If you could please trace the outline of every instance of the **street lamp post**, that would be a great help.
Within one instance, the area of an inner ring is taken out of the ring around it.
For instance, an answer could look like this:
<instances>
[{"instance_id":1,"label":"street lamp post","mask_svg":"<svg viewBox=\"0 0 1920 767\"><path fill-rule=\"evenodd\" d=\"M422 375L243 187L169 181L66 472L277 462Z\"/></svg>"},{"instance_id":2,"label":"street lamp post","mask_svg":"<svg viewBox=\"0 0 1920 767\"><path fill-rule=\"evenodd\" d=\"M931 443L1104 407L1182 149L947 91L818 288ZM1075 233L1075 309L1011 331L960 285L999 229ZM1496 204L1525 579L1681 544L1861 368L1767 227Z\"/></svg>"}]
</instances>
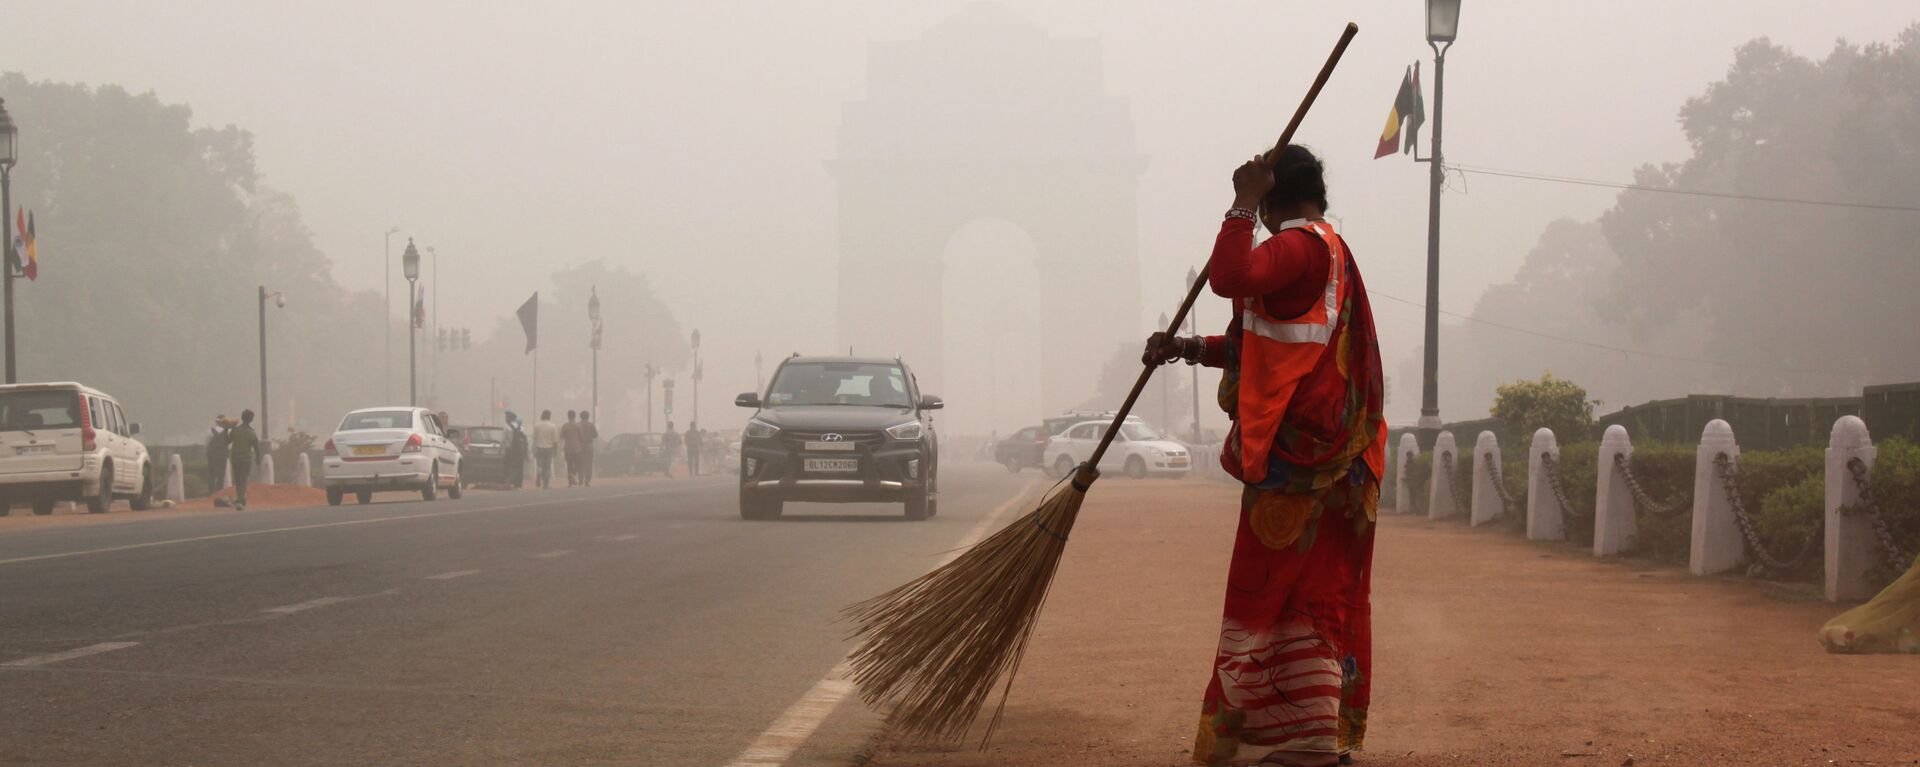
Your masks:
<instances>
[{"instance_id":1,"label":"street lamp post","mask_svg":"<svg viewBox=\"0 0 1920 767\"><path fill-rule=\"evenodd\" d=\"M440 329L437 320L438 301L437 296L438 281L437 258L437 248L429 245L424 251L431 257L432 281L430 288L434 302L429 310L432 318L430 324L433 329L433 334L438 340ZM437 385L438 379L437 368L438 358L443 350L437 343L430 362L430 399L436 408L440 407L437 392Z\"/></svg>"},{"instance_id":2,"label":"street lamp post","mask_svg":"<svg viewBox=\"0 0 1920 767\"><path fill-rule=\"evenodd\" d=\"M1433 126L1429 164L1429 212L1422 404L1417 430L1417 440L1423 449L1431 449L1441 428L1437 397L1439 288L1439 243L1441 220L1440 197L1445 174L1442 144L1443 123L1444 55L1456 38L1461 0L1427 0L1427 38L1435 56Z\"/></svg>"},{"instance_id":3,"label":"street lamp post","mask_svg":"<svg viewBox=\"0 0 1920 767\"><path fill-rule=\"evenodd\" d=\"M658 374L658 370L650 360L644 366L644 376L647 382L647 412L646 416L647 432L652 434L654 429L653 422L654 405L653 401L654 381Z\"/></svg>"},{"instance_id":4,"label":"street lamp post","mask_svg":"<svg viewBox=\"0 0 1920 767\"><path fill-rule=\"evenodd\" d=\"M598 385L598 356L601 345L601 305L597 295L597 285L591 289L588 307L588 314L592 329L591 343L592 357L591 389L590 402L591 409L595 414L600 412L597 399Z\"/></svg>"},{"instance_id":5,"label":"street lamp post","mask_svg":"<svg viewBox=\"0 0 1920 767\"><path fill-rule=\"evenodd\" d=\"M5 244L0 249L4 254L4 288L5 317L4 328L5 380L7 384L17 383L15 332L14 264L19 256L13 248L13 210L10 199L10 174L17 160L17 143L18 129L4 107L4 100L0 98L0 222L0 240Z\"/></svg>"},{"instance_id":6,"label":"street lamp post","mask_svg":"<svg viewBox=\"0 0 1920 767\"><path fill-rule=\"evenodd\" d=\"M754 361L756 372L756 390L764 390L763 360L760 352L756 351Z\"/></svg>"},{"instance_id":7,"label":"street lamp post","mask_svg":"<svg viewBox=\"0 0 1920 767\"><path fill-rule=\"evenodd\" d=\"M1199 366L1195 364L1192 368L1192 413L1193 417L1192 430L1193 443L1198 444L1202 442L1201 435L1201 414L1200 407ZM1197 311L1198 307L1197 303L1190 309L1187 316L1189 334L1195 334L1198 326L1197 319ZM1197 270L1191 267L1187 276L1187 286L1190 291L1199 277Z\"/></svg>"},{"instance_id":8,"label":"street lamp post","mask_svg":"<svg viewBox=\"0 0 1920 767\"><path fill-rule=\"evenodd\" d=\"M700 354L700 330L694 329L691 335L691 345L693 353L693 372L691 378L693 383L692 396L692 422L697 423L700 414L699 405L699 384L703 378Z\"/></svg>"},{"instance_id":9,"label":"street lamp post","mask_svg":"<svg viewBox=\"0 0 1920 767\"><path fill-rule=\"evenodd\" d=\"M417 389L416 340L418 325L418 315L414 303L416 295L420 256L410 237L402 258L404 275L409 284L408 342L409 358L409 406L417 406Z\"/></svg>"},{"instance_id":10,"label":"street lamp post","mask_svg":"<svg viewBox=\"0 0 1920 767\"><path fill-rule=\"evenodd\" d=\"M264 441L271 443L271 432L268 418L270 401L268 388L267 361L268 348L266 327L267 303L269 299L274 300L277 307L285 308L285 293L277 291L270 293L263 284L258 291L260 386L260 410L259 414L260 434Z\"/></svg>"}]
</instances>

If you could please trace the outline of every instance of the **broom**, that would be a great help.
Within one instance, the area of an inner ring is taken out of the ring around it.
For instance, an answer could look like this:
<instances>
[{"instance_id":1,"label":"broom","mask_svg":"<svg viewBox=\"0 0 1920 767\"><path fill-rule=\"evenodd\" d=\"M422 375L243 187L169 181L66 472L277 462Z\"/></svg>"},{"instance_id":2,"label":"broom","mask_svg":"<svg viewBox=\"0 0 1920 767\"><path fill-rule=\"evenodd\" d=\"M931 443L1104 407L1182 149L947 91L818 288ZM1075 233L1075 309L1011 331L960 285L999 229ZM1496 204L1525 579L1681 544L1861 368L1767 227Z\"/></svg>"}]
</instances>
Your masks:
<instances>
[{"instance_id":1,"label":"broom","mask_svg":"<svg viewBox=\"0 0 1920 767\"><path fill-rule=\"evenodd\" d=\"M987 538L952 561L911 582L845 609L846 616L856 625L852 635L863 639L849 657L851 676L869 706L894 705L888 720L896 731L915 738L957 739L972 725L991 690L1004 677L1001 699L980 743L985 748L1002 716L1007 696L1086 493L1100 475L1096 468L1157 366L1146 365L1088 462L1076 468L1066 489L1053 491L1034 511ZM1359 28L1350 22L1269 156L1285 148ZM1169 336L1178 330L1208 279L1203 267L1168 326Z\"/></svg>"}]
</instances>

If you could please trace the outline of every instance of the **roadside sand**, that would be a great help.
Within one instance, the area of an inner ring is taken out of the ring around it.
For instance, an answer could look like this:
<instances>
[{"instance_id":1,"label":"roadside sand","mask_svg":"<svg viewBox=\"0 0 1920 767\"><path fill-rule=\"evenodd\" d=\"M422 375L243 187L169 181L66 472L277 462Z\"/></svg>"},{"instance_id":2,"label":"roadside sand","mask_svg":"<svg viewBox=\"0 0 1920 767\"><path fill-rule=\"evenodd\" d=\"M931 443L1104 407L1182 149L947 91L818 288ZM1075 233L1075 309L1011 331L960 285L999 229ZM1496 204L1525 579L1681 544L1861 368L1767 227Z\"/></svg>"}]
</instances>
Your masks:
<instances>
[{"instance_id":1,"label":"roadside sand","mask_svg":"<svg viewBox=\"0 0 1920 767\"><path fill-rule=\"evenodd\" d=\"M1826 655L1813 640L1814 630L1839 609L1811 599L1808 592L1729 578L1694 579L1682 571L1596 561L1572 546L1531 544L1507 533L1387 516L1378 537L1375 579L1375 678L1370 740L1358 763L1378 765L1735 765L1920 764L1920 657ZM1215 642L1229 547L1237 517L1238 488L1199 480L1133 482L1116 478L1098 484L1086 505L995 741L984 753L971 742L949 747L875 742L869 757L877 767L984 765L1186 765Z\"/></svg>"}]
</instances>

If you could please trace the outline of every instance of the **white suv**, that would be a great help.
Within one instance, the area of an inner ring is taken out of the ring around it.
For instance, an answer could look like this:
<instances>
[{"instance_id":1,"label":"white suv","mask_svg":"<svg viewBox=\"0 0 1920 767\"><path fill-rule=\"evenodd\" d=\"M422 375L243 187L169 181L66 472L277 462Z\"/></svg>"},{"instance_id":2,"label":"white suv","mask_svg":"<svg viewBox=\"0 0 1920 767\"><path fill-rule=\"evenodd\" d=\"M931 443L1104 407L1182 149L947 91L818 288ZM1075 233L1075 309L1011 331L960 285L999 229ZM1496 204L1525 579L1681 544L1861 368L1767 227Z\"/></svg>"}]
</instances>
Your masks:
<instances>
[{"instance_id":1,"label":"white suv","mask_svg":"<svg viewBox=\"0 0 1920 767\"><path fill-rule=\"evenodd\" d=\"M1186 447L1163 436L1139 418L1129 416L1124 422L1099 467L1103 472L1122 467L1129 477L1140 479L1150 476L1184 476L1190 469L1191 460ZM1084 421L1069 427L1051 439L1044 451L1043 465L1049 467L1056 477L1063 477L1090 459L1102 436L1111 423L1109 419Z\"/></svg>"},{"instance_id":2,"label":"white suv","mask_svg":"<svg viewBox=\"0 0 1920 767\"><path fill-rule=\"evenodd\" d=\"M341 505L345 494L352 491L360 504L370 503L374 491L403 490L420 492L425 501L434 501L442 488L453 499L461 498L460 465L462 454L435 413L420 407L389 407L358 410L348 413L324 447L324 483L329 505Z\"/></svg>"},{"instance_id":3,"label":"white suv","mask_svg":"<svg viewBox=\"0 0 1920 767\"><path fill-rule=\"evenodd\" d=\"M115 499L128 498L134 510L147 510L151 502L151 464L147 448L134 438L139 432L139 424L128 421L119 403L107 395L76 382L0 385L0 515L17 502L27 502L38 516L51 514L57 501L83 501L91 513L105 513Z\"/></svg>"}]
</instances>

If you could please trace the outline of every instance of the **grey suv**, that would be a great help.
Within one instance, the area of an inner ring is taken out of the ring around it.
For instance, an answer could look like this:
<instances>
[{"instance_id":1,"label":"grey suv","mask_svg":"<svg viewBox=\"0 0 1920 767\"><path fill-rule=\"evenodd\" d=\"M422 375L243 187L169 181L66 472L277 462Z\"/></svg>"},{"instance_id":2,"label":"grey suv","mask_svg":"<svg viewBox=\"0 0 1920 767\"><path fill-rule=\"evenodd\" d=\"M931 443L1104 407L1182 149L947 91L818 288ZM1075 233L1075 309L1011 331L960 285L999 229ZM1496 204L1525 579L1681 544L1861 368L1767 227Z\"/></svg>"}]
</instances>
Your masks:
<instances>
[{"instance_id":1,"label":"grey suv","mask_svg":"<svg viewBox=\"0 0 1920 767\"><path fill-rule=\"evenodd\" d=\"M741 433L740 514L746 520L778 519L786 501L843 502L903 502L907 519L921 520L937 514L938 446L931 413L944 405L938 397L922 395L908 366L898 359L846 357L793 357L781 361L764 392L739 394L736 405L757 410Z\"/></svg>"}]
</instances>

